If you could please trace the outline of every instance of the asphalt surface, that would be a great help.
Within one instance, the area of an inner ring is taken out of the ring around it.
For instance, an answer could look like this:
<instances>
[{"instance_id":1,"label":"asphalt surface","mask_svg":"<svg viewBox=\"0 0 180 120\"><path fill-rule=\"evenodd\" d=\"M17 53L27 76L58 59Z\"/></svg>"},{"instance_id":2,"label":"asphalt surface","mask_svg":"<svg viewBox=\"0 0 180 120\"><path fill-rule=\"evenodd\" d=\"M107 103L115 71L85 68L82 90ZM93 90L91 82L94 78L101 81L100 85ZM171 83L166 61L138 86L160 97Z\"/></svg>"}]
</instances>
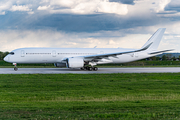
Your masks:
<instances>
[{"instance_id":1,"label":"asphalt surface","mask_svg":"<svg viewBox=\"0 0 180 120\"><path fill-rule=\"evenodd\" d=\"M78 74L91 74L98 73L96 74L107 73L176 73L180 72L180 67L156 67L152 68L150 67L146 68L144 67L142 68L99 68L98 71L85 71L78 69L59 68L18 68L18 71L14 71L14 69L12 68L0 68L0 74L65 74L69 73Z\"/></svg>"}]
</instances>

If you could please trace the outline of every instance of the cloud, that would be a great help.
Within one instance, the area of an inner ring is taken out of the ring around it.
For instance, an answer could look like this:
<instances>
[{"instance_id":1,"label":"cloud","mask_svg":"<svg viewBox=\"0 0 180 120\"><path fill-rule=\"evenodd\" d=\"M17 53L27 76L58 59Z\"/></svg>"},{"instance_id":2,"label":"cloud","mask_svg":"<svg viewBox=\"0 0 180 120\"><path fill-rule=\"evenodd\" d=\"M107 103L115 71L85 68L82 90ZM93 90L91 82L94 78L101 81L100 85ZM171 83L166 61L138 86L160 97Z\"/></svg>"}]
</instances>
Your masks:
<instances>
[{"instance_id":1,"label":"cloud","mask_svg":"<svg viewBox=\"0 0 180 120\"><path fill-rule=\"evenodd\" d=\"M166 11L175 11L180 12L180 4L179 0L173 0L168 4L166 5L165 10Z\"/></svg>"},{"instance_id":2,"label":"cloud","mask_svg":"<svg viewBox=\"0 0 180 120\"><path fill-rule=\"evenodd\" d=\"M21 26L31 28L33 27L38 28L49 28L58 30L62 31L71 32L89 32L105 30L106 31L113 31L123 29L132 28L140 26L146 26L156 24L159 22L160 22L157 18L153 18L153 16L149 15L147 18L145 15L143 19L138 16L133 16L129 18L123 18L119 16L107 14L95 15L63 15L54 14L50 15L47 15L39 18L35 21L28 21L31 22L29 26Z\"/></svg>"},{"instance_id":3,"label":"cloud","mask_svg":"<svg viewBox=\"0 0 180 120\"><path fill-rule=\"evenodd\" d=\"M34 13L32 9L29 8L29 6L32 6L30 4L26 3L24 4L28 4L26 5L19 5L21 2L22 4L25 2L22 2L23 0L16 1L14 0L8 0L6 1L0 1L0 15L5 15L5 13L9 11L16 12L14 11L28 12L28 14L33 14Z\"/></svg>"},{"instance_id":4,"label":"cloud","mask_svg":"<svg viewBox=\"0 0 180 120\"><path fill-rule=\"evenodd\" d=\"M33 10L28 7L29 6L24 5L20 5L16 6L18 5L13 5L10 9L10 11L14 11L12 12L17 11L25 11L29 13L29 14L33 14L35 12L31 11Z\"/></svg>"},{"instance_id":5,"label":"cloud","mask_svg":"<svg viewBox=\"0 0 180 120\"><path fill-rule=\"evenodd\" d=\"M36 9L39 10L48 10L50 8L50 4L49 6L40 6Z\"/></svg>"},{"instance_id":6,"label":"cloud","mask_svg":"<svg viewBox=\"0 0 180 120\"><path fill-rule=\"evenodd\" d=\"M108 12L117 12L119 9L119 7L116 8L116 4L125 6L120 3L114 2L110 2L99 0L95 1L100 1L97 5L99 6L97 10L93 13L94 7L94 0L90 1L84 0L78 0L74 1L70 0L64 0L60 1L56 0L44 0L36 6L38 10L34 10L35 7L31 6L29 2L27 5L13 5L19 12L8 12L8 14L4 16L0 16L0 21L1 29L14 29L23 30L30 29L28 30L41 29L50 29L67 32L86 32L103 31L101 30L108 31L113 31L120 30L124 29L125 32L128 29L147 26L153 26L157 24L162 23L163 19L159 17L149 10L156 5L152 4L153 1L148 3L143 1L139 1L134 5L127 6L128 12L125 16L120 13L116 14ZM29 12L31 11L35 13L33 15L23 14L18 13L22 11ZM73 11L72 7L74 8L79 7L78 11ZM62 15L63 12L70 12ZM55 12L52 14L47 12ZM9 17L14 18L9 20ZM148 5L149 9L146 9ZM126 12L126 6L124 10ZM80 12L82 14L76 14ZM68 5L72 6L69 8ZM86 3L88 5L83 5ZM107 6L112 6L112 8ZM87 7L85 6L90 5ZM92 3L92 8L91 6ZM119 11L122 12L124 11Z\"/></svg>"},{"instance_id":7,"label":"cloud","mask_svg":"<svg viewBox=\"0 0 180 120\"><path fill-rule=\"evenodd\" d=\"M170 0L159 0L155 2L156 7L155 5L154 9L156 13L158 13L164 11L164 10L166 6L167 5L172 1Z\"/></svg>"},{"instance_id":8,"label":"cloud","mask_svg":"<svg viewBox=\"0 0 180 120\"><path fill-rule=\"evenodd\" d=\"M158 13L157 11L158 16L169 19L171 21L179 21L180 17L180 5L179 0L172 0L168 2L169 3L165 5L164 3L165 7L163 5L164 10L159 11Z\"/></svg>"},{"instance_id":9,"label":"cloud","mask_svg":"<svg viewBox=\"0 0 180 120\"><path fill-rule=\"evenodd\" d=\"M46 4L44 6L40 6L36 9L39 10L46 10L50 13L57 13L80 14L89 14L106 13L112 13L122 15L124 15L128 13L128 10L127 5L116 2L110 2L107 0L90 0L92 1L86 0L75 0L77 1L71 0L63 0L59 1L55 0L51 0L47 1L42 1L42 4Z\"/></svg>"},{"instance_id":10,"label":"cloud","mask_svg":"<svg viewBox=\"0 0 180 120\"><path fill-rule=\"evenodd\" d=\"M9 10L14 11L29 11L31 10L27 7L29 6L21 6L23 5L19 6L13 5L11 9Z\"/></svg>"},{"instance_id":11,"label":"cloud","mask_svg":"<svg viewBox=\"0 0 180 120\"><path fill-rule=\"evenodd\" d=\"M92 47L96 46L99 48L114 48L123 47L136 48L140 48L143 44L142 39L139 39L136 35L120 36L118 35L122 32L108 32L104 31L96 33L67 33L59 31L49 30L36 30L32 31L28 30L21 31L17 30L9 30L7 31L0 31L1 40L0 41L1 46L0 47L0 51L10 51L17 48L28 47L49 47L68 48L94 48ZM128 40L132 42L136 39L137 39L135 43L134 44L130 44L125 41ZM113 35L113 36L110 35L114 34Z\"/></svg>"},{"instance_id":12,"label":"cloud","mask_svg":"<svg viewBox=\"0 0 180 120\"><path fill-rule=\"evenodd\" d=\"M134 3L135 5L134 0L108 0L111 2L120 2L124 4L129 4L134 5Z\"/></svg>"},{"instance_id":13,"label":"cloud","mask_svg":"<svg viewBox=\"0 0 180 120\"><path fill-rule=\"evenodd\" d=\"M5 15L5 11L2 12L1 10L0 15Z\"/></svg>"},{"instance_id":14,"label":"cloud","mask_svg":"<svg viewBox=\"0 0 180 120\"><path fill-rule=\"evenodd\" d=\"M154 29L147 27L142 30L146 30L151 29L151 32L147 32L144 34L140 33L136 34L130 33L126 33L126 35L122 35L126 32L122 31L105 31L89 33L83 32L85 33L75 33L77 32L66 33L61 31L51 30L32 30L34 31L28 30L21 31L19 30L14 30L0 31L1 40L0 41L1 46L0 47L0 51L11 51L17 48L32 47L38 47L69 48L94 48L94 46L97 46L97 48L116 48L120 47L125 48L129 48L138 49L142 47L145 43L157 29L153 28ZM176 36L180 36L180 33L176 34L174 34L170 29L168 30L167 30L160 44L159 50L168 49L172 49L170 48L177 49L174 51L176 51L180 50L179 47L180 42L178 37Z\"/></svg>"},{"instance_id":15,"label":"cloud","mask_svg":"<svg viewBox=\"0 0 180 120\"><path fill-rule=\"evenodd\" d=\"M160 47L166 49L173 48L173 44L179 50L178 44L180 44L178 40L180 33L179 34L180 28L179 24L180 20L179 3L177 3L172 0L102 0L38 0L40 1L34 0L29 1L21 0L2 0L0 3L0 34L1 38L0 43L3 44L0 48L2 50L11 50L20 47L88 47L92 48L95 46L108 48L106 47L121 47L140 48L146 41L158 28L163 27L167 27L167 30L164 41L162 44L167 47ZM175 33L175 36L171 35Z\"/></svg>"},{"instance_id":16,"label":"cloud","mask_svg":"<svg viewBox=\"0 0 180 120\"><path fill-rule=\"evenodd\" d=\"M12 3L10 2L4 2L6 3L0 2L0 15L5 15L5 11L9 9L12 5Z\"/></svg>"}]
</instances>

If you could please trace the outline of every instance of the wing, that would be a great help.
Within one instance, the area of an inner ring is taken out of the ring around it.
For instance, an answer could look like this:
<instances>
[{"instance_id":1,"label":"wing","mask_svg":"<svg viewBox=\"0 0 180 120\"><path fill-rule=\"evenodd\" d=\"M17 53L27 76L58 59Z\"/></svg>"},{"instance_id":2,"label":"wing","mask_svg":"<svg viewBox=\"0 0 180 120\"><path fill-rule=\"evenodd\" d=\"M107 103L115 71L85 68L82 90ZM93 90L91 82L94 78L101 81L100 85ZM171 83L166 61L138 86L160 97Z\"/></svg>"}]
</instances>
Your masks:
<instances>
[{"instance_id":1,"label":"wing","mask_svg":"<svg viewBox=\"0 0 180 120\"><path fill-rule=\"evenodd\" d=\"M151 43L141 49L136 50L132 51L121 52L113 53L104 54L92 55L84 56L84 60L87 61L98 61L100 59L107 58L108 60L108 57L113 57L117 58L117 55L127 54L137 52L144 51L148 49L151 45L153 43Z\"/></svg>"}]
</instances>

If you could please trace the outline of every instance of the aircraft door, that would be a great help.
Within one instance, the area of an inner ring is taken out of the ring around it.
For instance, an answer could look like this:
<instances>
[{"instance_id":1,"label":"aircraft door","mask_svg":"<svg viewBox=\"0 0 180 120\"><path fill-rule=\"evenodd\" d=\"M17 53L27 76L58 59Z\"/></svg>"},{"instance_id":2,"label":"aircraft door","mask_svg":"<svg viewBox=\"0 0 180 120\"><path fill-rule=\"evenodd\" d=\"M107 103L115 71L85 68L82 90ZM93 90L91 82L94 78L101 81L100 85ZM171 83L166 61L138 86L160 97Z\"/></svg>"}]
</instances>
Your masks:
<instances>
[{"instance_id":1,"label":"aircraft door","mask_svg":"<svg viewBox=\"0 0 180 120\"><path fill-rule=\"evenodd\" d=\"M52 56L55 57L56 57L56 51L54 49L52 52Z\"/></svg>"},{"instance_id":2,"label":"aircraft door","mask_svg":"<svg viewBox=\"0 0 180 120\"><path fill-rule=\"evenodd\" d=\"M21 50L21 57L25 57L25 51L23 50Z\"/></svg>"}]
</instances>

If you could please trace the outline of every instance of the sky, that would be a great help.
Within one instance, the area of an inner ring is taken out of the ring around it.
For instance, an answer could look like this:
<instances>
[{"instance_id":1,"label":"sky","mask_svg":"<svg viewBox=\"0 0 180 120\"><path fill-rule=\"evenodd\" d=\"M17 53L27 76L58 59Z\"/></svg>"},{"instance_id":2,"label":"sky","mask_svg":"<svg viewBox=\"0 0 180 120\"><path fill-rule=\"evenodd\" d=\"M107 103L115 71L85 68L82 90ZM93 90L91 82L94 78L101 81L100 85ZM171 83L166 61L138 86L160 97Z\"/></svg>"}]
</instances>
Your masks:
<instances>
[{"instance_id":1,"label":"sky","mask_svg":"<svg viewBox=\"0 0 180 120\"><path fill-rule=\"evenodd\" d=\"M11 51L18 48L31 47L45 47L68 48L93 48L97 45L97 48L116 48L120 47L125 48L131 48L138 49L142 47L145 43L158 28L166 28L166 31L158 49L160 50L169 49L176 49L172 52L180 52L180 0L0 0L0 51Z\"/></svg>"}]
</instances>

